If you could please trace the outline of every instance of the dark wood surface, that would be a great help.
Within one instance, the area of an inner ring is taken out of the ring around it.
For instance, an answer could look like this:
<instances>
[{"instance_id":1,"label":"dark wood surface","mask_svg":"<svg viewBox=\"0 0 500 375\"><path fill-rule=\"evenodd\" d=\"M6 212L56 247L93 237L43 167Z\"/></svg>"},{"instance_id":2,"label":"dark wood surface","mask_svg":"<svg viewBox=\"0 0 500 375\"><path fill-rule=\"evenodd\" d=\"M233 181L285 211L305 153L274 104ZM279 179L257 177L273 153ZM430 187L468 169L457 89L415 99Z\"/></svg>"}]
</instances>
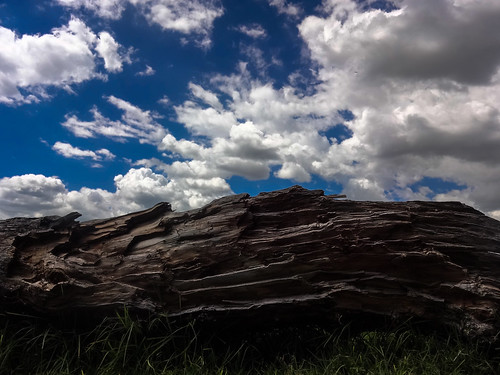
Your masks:
<instances>
[{"instance_id":1,"label":"dark wood surface","mask_svg":"<svg viewBox=\"0 0 500 375\"><path fill-rule=\"evenodd\" d=\"M148 210L110 219L76 223L77 212L64 217L17 218L0 221L0 306L2 311L29 311L47 316L60 316L66 314L90 314L103 317L124 306L139 313L194 317L257 324L290 320L332 318L361 314L394 318L416 317L461 328L467 335L494 338L500 327L498 316L500 297L500 223L459 202L373 202L351 201L296 187L251 197L243 194L221 198L202 208L185 212L173 212L168 203L161 203Z\"/></svg>"}]
</instances>

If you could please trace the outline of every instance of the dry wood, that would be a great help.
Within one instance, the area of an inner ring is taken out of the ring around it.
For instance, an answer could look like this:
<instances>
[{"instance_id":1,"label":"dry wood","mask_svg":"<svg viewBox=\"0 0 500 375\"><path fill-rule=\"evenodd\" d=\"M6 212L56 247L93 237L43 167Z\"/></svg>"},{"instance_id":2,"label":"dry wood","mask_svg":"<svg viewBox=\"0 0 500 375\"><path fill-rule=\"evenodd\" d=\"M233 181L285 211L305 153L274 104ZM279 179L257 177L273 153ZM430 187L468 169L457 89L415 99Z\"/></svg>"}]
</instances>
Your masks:
<instances>
[{"instance_id":1,"label":"dry wood","mask_svg":"<svg viewBox=\"0 0 500 375\"><path fill-rule=\"evenodd\" d=\"M500 223L459 202L362 202L345 200L296 186L285 190L261 194L254 197L244 194L221 198L202 208L185 212L173 212L168 203L161 203L148 210L110 219L76 223L77 212L64 217L17 218L0 221L0 306L3 311L27 310L49 316L90 313L96 316L103 316L125 305L137 312L218 319L263 322L310 318L331 318L358 313L392 317L417 317L464 328L469 335L493 338L499 330L500 284Z\"/></svg>"}]
</instances>

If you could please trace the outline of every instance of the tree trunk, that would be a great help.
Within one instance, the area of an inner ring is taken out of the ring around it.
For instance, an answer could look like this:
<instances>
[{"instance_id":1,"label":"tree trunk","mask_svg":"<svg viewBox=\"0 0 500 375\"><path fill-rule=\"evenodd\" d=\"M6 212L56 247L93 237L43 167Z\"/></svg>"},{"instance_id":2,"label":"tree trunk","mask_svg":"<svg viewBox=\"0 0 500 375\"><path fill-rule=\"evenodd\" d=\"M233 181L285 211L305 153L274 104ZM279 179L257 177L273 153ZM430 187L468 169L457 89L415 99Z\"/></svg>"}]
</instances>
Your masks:
<instances>
[{"instance_id":1,"label":"tree trunk","mask_svg":"<svg viewBox=\"0 0 500 375\"><path fill-rule=\"evenodd\" d=\"M243 194L221 198L202 208L185 212L173 212L168 203L161 203L148 210L110 219L76 223L77 212L63 217L17 218L0 221L0 302L2 311L30 311L47 316L83 313L101 317L125 306L134 311L150 314L167 314L172 317L200 317L248 322L277 322L289 319L322 318L331 319L358 313L392 317L415 317L464 328L467 334L493 338L500 328L497 317L500 304L500 223L459 202L361 202L345 200L296 186L285 190L261 194L255 197Z\"/></svg>"}]
</instances>

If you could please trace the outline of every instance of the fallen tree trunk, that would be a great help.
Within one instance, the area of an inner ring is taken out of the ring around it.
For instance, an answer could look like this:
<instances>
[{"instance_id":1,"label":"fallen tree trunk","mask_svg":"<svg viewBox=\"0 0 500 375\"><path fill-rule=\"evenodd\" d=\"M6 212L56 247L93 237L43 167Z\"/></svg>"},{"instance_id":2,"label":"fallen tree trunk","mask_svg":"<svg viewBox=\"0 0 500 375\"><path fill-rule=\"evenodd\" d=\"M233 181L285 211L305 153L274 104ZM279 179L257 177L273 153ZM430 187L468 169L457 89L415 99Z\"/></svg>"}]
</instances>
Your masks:
<instances>
[{"instance_id":1,"label":"fallen tree trunk","mask_svg":"<svg viewBox=\"0 0 500 375\"><path fill-rule=\"evenodd\" d=\"M456 202L363 202L339 200L337 196L325 196L322 191L310 191L297 186L284 190L254 196L243 194L221 198L202 208L185 212L173 212L168 203L161 203L148 210L110 219L77 223L78 212L63 217L17 218L0 221L0 304L3 311L29 311L50 316L90 313L94 316L103 316L125 306L136 312L217 319L261 322L308 318L329 318L358 313L392 317L416 317L463 328L468 335L492 338L499 332L500 282L500 223L463 204Z\"/></svg>"}]
</instances>

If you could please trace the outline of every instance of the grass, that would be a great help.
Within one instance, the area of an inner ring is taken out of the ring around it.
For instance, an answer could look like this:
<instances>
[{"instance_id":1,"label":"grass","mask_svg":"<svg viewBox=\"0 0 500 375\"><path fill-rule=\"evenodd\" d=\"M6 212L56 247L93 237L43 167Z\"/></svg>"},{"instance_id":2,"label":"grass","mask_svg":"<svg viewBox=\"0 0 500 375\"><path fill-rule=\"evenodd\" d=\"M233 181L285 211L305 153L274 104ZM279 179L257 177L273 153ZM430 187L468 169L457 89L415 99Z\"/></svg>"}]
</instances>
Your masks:
<instances>
[{"instance_id":1,"label":"grass","mask_svg":"<svg viewBox=\"0 0 500 375\"><path fill-rule=\"evenodd\" d=\"M139 374L143 375L214 374L312 375L317 374L386 374L397 375L444 374L449 375L468 374L500 374L500 360L495 355L495 350L464 339L457 333L451 332L440 334L427 330L422 330L417 324L404 324L398 327L381 331L371 330L357 331L348 326L332 331L316 326L268 330L264 332L252 332L238 337L200 330L195 322L173 327L165 317L143 320L134 318L125 310L114 317L106 319L94 328L85 330L64 329L36 319L24 316L0 316L0 374L73 374L77 375L96 374Z\"/></svg>"}]
</instances>

